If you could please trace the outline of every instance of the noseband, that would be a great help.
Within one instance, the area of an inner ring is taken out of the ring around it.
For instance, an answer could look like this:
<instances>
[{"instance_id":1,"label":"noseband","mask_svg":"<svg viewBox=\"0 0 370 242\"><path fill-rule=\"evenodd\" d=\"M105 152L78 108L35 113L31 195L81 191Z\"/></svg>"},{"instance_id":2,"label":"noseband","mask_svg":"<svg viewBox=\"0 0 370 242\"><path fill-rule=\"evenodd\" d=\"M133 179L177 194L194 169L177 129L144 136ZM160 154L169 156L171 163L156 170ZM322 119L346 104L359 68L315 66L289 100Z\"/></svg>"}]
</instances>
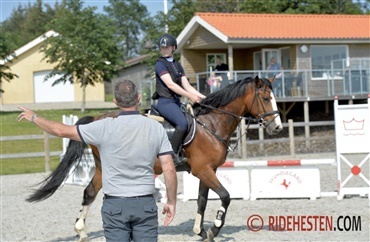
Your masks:
<instances>
[{"instance_id":1,"label":"noseband","mask_svg":"<svg viewBox=\"0 0 370 242\"><path fill-rule=\"evenodd\" d=\"M264 125L266 129L274 120L275 120L277 116L274 114L278 114L280 112L277 110L269 112L265 112L265 108L262 101L260 95L259 97L258 93L260 90L260 88L256 88L256 90L254 98L249 111L250 112L256 99L257 99L257 104L258 112L257 121L260 126ZM266 121L263 119L270 115L274 115L274 118L266 124ZM266 93L266 91L271 93L273 91L270 89L265 88L264 90ZM260 112L260 105L258 104L261 104L262 108L264 113L262 115Z\"/></svg>"}]
</instances>

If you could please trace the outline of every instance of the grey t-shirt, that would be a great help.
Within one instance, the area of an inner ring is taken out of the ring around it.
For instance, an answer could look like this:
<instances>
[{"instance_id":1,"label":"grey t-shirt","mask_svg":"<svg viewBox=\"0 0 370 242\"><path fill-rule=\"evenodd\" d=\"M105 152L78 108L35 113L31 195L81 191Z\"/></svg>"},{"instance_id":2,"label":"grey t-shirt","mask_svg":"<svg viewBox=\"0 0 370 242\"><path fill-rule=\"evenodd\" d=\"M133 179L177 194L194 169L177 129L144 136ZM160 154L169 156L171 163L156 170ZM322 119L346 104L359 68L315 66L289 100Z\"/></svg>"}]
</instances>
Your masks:
<instances>
[{"instance_id":1,"label":"grey t-shirt","mask_svg":"<svg viewBox=\"0 0 370 242\"><path fill-rule=\"evenodd\" d=\"M161 124L156 121L143 116L137 111L131 111L127 112L123 112L116 118L107 118L84 125L76 126L82 141L87 144L91 144L97 147L100 154L102 166L102 189L105 194L113 196L131 197L136 196L151 194L155 193L154 178L154 163L157 156L172 153L172 148L165 131Z\"/></svg>"}]
</instances>

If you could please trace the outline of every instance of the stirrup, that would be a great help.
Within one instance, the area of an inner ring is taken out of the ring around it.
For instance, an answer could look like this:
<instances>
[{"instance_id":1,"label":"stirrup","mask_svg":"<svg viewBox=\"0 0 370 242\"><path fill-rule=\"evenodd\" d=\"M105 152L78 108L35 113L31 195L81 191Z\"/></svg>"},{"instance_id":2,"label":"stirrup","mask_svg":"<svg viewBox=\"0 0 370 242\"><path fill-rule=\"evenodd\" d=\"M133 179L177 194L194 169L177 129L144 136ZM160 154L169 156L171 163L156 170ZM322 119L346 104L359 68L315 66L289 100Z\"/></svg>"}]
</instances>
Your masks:
<instances>
[{"instance_id":1,"label":"stirrup","mask_svg":"<svg viewBox=\"0 0 370 242\"><path fill-rule=\"evenodd\" d=\"M183 164L187 163L187 158L182 156L181 158L180 155L176 154L173 154L172 156L175 166L179 166Z\"/></svg>"}]
</instances>

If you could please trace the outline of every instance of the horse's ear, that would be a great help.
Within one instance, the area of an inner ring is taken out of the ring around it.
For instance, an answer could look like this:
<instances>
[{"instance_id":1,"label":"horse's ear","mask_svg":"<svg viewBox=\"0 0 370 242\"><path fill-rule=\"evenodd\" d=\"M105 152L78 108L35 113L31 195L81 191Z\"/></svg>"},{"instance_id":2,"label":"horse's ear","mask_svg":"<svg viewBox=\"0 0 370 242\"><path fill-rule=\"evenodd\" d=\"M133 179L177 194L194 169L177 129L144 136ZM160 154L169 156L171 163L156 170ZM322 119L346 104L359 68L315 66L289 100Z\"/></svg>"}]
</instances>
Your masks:
<instances>
[{"instance_id":1,"label":"horse's ear","mask_svg":"<svg viewBox=\"0 0 370 242\"><path fill-rule=\"evenodd\" d=\"M262 81L258 76L258 74L255 78L255 84L257 88L260 88L262 85L263 84Z\"/></svg>"}]
</instances>

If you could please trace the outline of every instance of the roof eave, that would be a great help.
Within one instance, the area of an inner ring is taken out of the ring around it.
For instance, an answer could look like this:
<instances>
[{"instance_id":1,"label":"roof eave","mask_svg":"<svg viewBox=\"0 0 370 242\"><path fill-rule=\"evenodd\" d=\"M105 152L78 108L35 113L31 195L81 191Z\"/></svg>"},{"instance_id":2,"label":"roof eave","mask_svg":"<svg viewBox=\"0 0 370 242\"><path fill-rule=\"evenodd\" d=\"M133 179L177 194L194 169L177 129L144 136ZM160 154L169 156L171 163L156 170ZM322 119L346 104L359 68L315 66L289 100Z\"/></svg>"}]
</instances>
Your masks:
<instances>
[{"instance_id":1,"label":"roof eave","mask_svg":"<svg viewBox=\"0 0 370 242\"><path fill-rule=\"evenodd\" d=\"M188 40L199 26L203 27L209 31L218 38L226 44L228 40L228 36L227 36L211 25L199 16L194 16L191 20L185 27L178 37L177 39L178 45L178 50L181 50Z\"/></svg>"},{"instance_id":2,"label":"roof eave","mask_svg":"<svg viewBox=\"0 0 370 242\"><path fill-rule=\"evenodd\" d=\"M349 38L343 39L345 38L331 39L325 38L317 39L319 38L312 39L304 38L306 39L298 38L280 38L282 39L276 38L268 38L270 39L264 38L228 38L228 40L224 43L229 44L238 44L255 43L257 42L263 44L333 44L338 43L342 44L344 43L349 44L366 43L370 44L370 39L357 39L353 38L353 39Z\"/></svg>"},{"instance_id":3,"label":"roof eave","mask_svg":"<svg viewBox=\"0 0 370 242\"><path fill-rule=\"evenodd\" d=\"M25 45L14 51L14 55L10 55L4 60L0 60L0 63L3 64L14 59L14 58L19 56L36 46L46 40L47 38L60 35L56 32L52 30L50 30L37 38L31 41Z\"/></svg>"}]
</instances>

